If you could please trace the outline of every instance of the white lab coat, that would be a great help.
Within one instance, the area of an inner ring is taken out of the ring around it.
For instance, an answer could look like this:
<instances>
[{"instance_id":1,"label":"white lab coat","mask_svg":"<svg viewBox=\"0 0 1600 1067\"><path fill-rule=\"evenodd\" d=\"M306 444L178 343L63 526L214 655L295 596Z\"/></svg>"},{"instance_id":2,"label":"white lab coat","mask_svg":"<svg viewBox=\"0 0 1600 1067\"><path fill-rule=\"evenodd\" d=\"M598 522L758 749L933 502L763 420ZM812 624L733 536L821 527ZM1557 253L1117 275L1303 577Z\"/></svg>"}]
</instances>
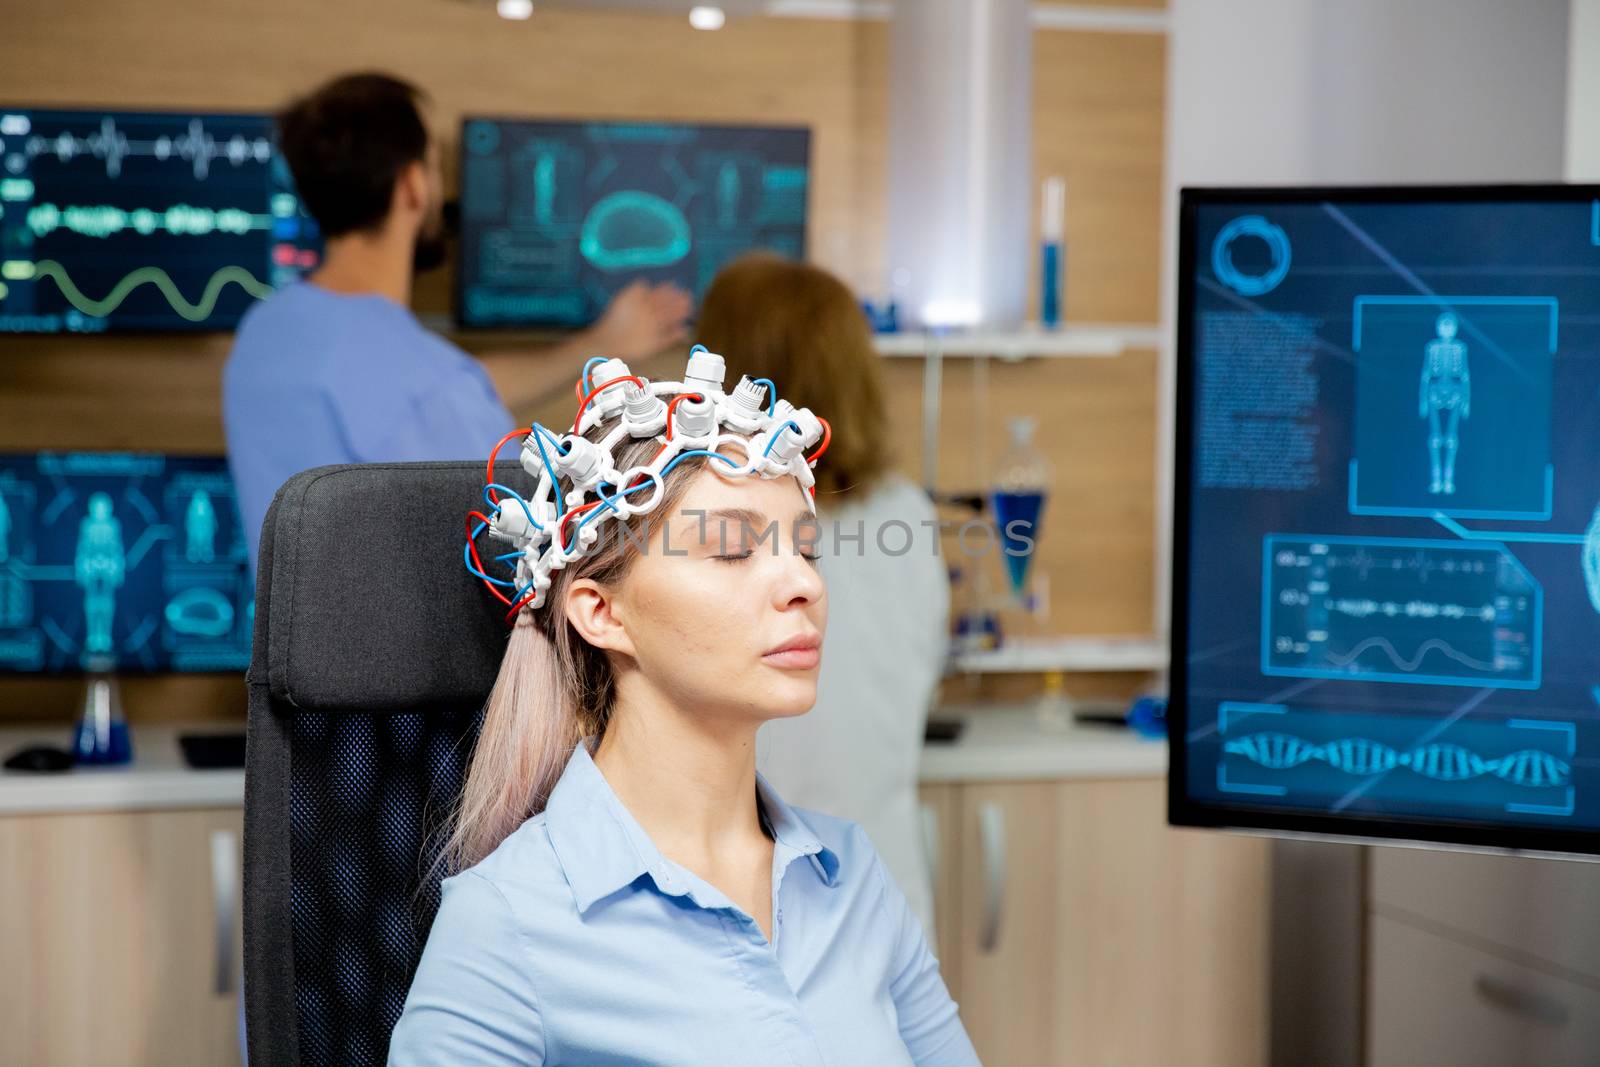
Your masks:
<instances>
[{"instance_id":1,"label":"white lab coat","mask_svg":"<svg viewBox=\"0 0 1600 1067\"><path fill-rule=\"evenodd\" d=\"M869 494L830 510L819 507L821 571L827 583L829 606L816 703L810 713L764 724L758 743L758 767L787 801L861 823L934 944L932 893L921 828L917 783L926 720L942 670L947 645L950 590L945 563L938 554L937 509L920 487L892 472ZM835 523L846 537L853 536L859 523L863 532L861 544L834 541Z\"/></svg>"}]
</instances>

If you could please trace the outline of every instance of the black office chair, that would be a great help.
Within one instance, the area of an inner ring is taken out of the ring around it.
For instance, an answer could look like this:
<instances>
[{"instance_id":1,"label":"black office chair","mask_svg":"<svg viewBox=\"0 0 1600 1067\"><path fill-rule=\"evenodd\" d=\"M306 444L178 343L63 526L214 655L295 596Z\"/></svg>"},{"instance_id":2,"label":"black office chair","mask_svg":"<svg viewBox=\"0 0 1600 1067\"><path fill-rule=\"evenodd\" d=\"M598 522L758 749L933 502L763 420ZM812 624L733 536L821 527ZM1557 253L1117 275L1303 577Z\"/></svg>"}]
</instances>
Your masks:
<instances>
[{"instance_id":1,"label":"black office chair","mask_svg":"<svg viewBox=\"0 0 1600 1067\"><path fill-rule=\"evenodd\" d=\"M483 464L453 462L320 467L297 475L280 488L262 527L249 692L245 825L244 963L249 1059L252 1067L382 1064L439 901L438 879L429 877L445 820L458 796L486 697L495 678L507 636L502 606L464 572L461 561L465 513L481 503ZM531 488L512 463L504 476L520 492Z\"/></svg>"}]
</instances>

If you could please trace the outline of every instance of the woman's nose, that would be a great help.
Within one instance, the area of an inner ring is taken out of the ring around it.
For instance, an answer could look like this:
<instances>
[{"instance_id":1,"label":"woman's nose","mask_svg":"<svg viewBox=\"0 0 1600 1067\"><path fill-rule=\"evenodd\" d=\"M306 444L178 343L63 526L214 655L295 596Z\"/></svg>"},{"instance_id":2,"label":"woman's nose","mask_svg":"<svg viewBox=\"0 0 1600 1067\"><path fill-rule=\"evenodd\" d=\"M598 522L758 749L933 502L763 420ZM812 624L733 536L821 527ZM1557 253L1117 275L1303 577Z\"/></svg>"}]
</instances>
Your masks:
<instances>
[{"instance_id":1,"label":"woman's nose","mask_svg":"<svg viewBox=\"0 0 1600 1067\"><path fill-rule=\"evenodd\" d=\"M817 547L801 545L781 554L779 562L782 568L782 574L779 586L781 602L786 605L798 600L813 602L822 598L826 592L826 584L819 568L820 561L806 558L818 555Z\"/></svg>"}]
</instances>

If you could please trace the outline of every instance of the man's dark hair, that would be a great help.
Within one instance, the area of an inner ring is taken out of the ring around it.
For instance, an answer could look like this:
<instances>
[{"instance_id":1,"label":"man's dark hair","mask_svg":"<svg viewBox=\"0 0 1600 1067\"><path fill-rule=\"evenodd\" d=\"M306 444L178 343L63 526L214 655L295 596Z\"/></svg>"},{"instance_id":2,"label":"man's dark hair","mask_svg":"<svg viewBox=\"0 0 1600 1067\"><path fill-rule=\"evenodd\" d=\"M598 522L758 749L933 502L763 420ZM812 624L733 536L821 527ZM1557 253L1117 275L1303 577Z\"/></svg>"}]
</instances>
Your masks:
<instances>
[{"instance_id":1,"label":"man's dark hair","mask_svg":"<svg viewBox=\"0 0 1600 1067\"><path fill-rule=\"evenodd\" d=\"M425 159L428 135L419 107L425 95L414 85L385 73L368 72L342 75L290 104L278 117L278 142L294 179L299 196L326 236L333 237L378 226L388 214L399 174L408 164Z\"/></svg>"}]
</instances>

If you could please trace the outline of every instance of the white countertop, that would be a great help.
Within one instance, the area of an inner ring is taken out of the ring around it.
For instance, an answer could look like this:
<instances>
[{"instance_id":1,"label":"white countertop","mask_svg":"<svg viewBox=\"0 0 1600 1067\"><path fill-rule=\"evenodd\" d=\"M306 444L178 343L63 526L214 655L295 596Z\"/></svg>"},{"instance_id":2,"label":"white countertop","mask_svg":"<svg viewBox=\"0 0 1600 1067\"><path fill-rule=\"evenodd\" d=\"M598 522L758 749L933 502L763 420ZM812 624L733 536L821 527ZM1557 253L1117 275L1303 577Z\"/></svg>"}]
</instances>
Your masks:
<instances>
[{"instance_id":1,"label":"white countertop","mask_svg":"<svg viewBox=\"0 0 1600 1067\"><path fill-rule=\"evenodd\" d=\"M85 766L54 774L0 769L0 815L242 806L244 789L243 769L192 769L185 763L177 740L179 733L238 733L242 726L210 723L202 725L139 725L132 728L133 761L119 766ZM73 731L71 723L56 723L36 726L0 728L0 761L21 747L38 744L70 749Z\"/></svg>"},{"instance_id":2,"label":"white countertop","mask_svg":"<svg viewBox=\"0 0 1600 1067\"><path fill-rule=\"evenodd\" d=\"M932 742L925 744L918 777L922 783L981 782L1099 778L1164 777L1168 768L1166 739L1145 739L1127 727L1078 723L1062 729L1046 729L1039 724L1030 705L988 705L966 717L966 726L955 742ZM936 711L935 718L963 717L960 706L947 706Z\"/></svg>"},{"instance_id":3,"label":"white countertop","mask_svg":"<svg viewBox=\"0 0 1600 1067\"><path fill-rule=\"evenodd\" d=\"M966 726L957 741L927 743L918 775L923 783L979 782L1164 776L1167 766L1167 746L1162 740L1144 740L1130 730L1110 726L1076 725L1060 731L1041 728L1028 705L986 706L966 717ZM0 769L0 815L241 806L245 773L240 769L193 770L184 763L177 739L180 733L236 733L242 726L210 723L201 725L137 725L132 730L133 762L119 767L78 767L62 773L33 773ZM0 728L0 759L29 744L70 747L71 725L59 724ZM945 707L936 713L939 718L957 717L971 708Z\"/></svg>"}]
</instances>

